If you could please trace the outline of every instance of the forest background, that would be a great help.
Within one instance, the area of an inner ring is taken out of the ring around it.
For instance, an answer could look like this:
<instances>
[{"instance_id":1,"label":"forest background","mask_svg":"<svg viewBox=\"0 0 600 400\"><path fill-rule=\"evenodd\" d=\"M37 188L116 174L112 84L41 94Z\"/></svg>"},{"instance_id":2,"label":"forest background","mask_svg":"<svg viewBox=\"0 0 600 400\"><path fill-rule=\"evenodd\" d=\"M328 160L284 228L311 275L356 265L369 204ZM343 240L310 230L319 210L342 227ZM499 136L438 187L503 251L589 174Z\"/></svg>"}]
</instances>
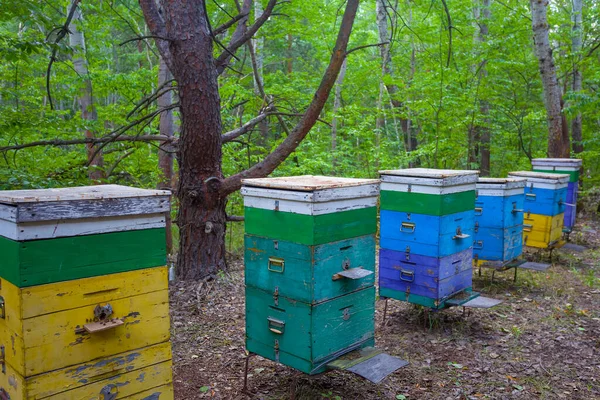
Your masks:
<instances>
[{"instance_id":1,"label":"forest background","mask_svg":"<svg viewBox=\"0 0 600 400\"><path fill-rule=\"evenodd\" d=\"M490 176L503 177L510 171L530 169L530 158L547 157L549 134L542 81L534 44L530 3L520 0L475 0L443 1L379 0L361 2L355 19L345 61L319 119L294 153L275 170L272 176L311 174L353 177L378 177L377 170L416 166L457 169L479 169ZM177 162L173 163L173 147L180 128L177 88L157 50L156 36L149 31L137 0L82 1L74 10L71 1L3 1L0 15L0 189L46 188L110 183L149 188L177 188ZM229 177L260 162L284 141L311 101L332 53L345 5L341 0L280 1L252 40L238 48L218 80L223 131L234 134L223 146L222 174ZM567 152L584 161L583 190L590 190L600 183L600 1L551 1L547 9L550 42L560 91L565 128L570 137ZM224 52L241 18L237 0L206 1L206 9L215 37L215 56ZM238 192L228 196L226 250L238 255L242 247L243 203ZM248 25L257 20L270 3L255 1L247 15ZM176 224L172 225L176 250L178 237Z\"/></svg>"}]
</instances>

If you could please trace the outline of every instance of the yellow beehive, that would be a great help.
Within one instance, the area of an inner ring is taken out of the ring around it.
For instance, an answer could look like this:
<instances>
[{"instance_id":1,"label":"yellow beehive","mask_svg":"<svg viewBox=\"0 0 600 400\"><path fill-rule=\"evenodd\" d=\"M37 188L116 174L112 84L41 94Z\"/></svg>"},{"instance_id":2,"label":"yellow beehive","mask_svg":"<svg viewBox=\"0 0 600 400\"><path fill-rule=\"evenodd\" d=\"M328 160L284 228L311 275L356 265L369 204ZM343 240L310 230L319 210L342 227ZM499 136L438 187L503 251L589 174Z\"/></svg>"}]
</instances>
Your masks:
<instances>
[{"instance_id":1,"label":"yellow beehive","mask_svg":"<svg viewBox=\"0 0 600 400\"><path fill-rule=\"evenodd\" d=\"M138 398L139 393L151 389L163 394L160 400L172 398L171 379L171 353L169 341L170 329L168 307L168 280L166 266L23 288L19 288L4 280L0 281L0 297L3 301L3 317L0 321L0 344L3 348L2 373L0 377L0 387L13 399L29 399L102 398L99 392L118 393L117 399Z\"/></svg>"},{"instance_id":2,"label":"yellow beehive","mask_svg":"<svg viewBox=\"0 0 600 400\"><path fill-rule=\"evenodd\" d=\"M543 249L547 248L552 244L560 241L562 234L563 227L564 213L553 216L550 216L534 214L525 214L524 218L523 239L524 245Z\"/></svg>"}]
</instances>

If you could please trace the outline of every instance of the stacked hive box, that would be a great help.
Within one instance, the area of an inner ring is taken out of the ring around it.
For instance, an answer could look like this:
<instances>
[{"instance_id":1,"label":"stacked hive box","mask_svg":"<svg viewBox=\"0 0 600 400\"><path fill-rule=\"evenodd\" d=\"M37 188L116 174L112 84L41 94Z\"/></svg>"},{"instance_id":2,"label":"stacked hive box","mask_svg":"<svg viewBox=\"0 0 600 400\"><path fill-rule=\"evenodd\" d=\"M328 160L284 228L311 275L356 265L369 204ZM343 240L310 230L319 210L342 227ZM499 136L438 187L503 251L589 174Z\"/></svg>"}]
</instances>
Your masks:
<instances>
[{"instance_id":1,"label":"stacked hive box","mask_svg":"<svg viewBox=\"0 0 600 400\"><path fill-rule=\"evenodd\" d=\"M517 258L522 252L523 213L525 180L513 178L479 178L476 186L477 190L477 197L475 203L475 229L473 245L474 265L489 262L501 265Z\"/></svg>"},{"instance_id":2,"label":"stacked hive box","mask_svg":"<svg viewBox=\"0 0 600 400\"><path fill-rule=\"evenodd\" d=\"M323 373L327 363L352 350L374 344L374 311L375 295L374 282L378 181L310 176L243 180L242 192L244 196L245 216L246 343L248 351L295 368L307 374Z\"/></svg>"},{"instance_id":3,"label":"stacked hive box","mask_svg":"<svg viewBox=\"0 0 600 400\"><path fill-rule=\"evenodd\" d=\"M169 339L169 323L164 214L169 211L169 192L144 190L112 185L59 189L0 192L0 248L3 258L0 274L0 399L172 399L171 354Z\"/></svg>"},{"instance_id":4,"label":"stacked hive box","mask_svg":"<svg viewBox=\"0 0 600 400\"><path fill-rule=\"evenodd\" d=\"M565 175L526 171L510 172L509 177L526 178L524 208L523 244L530 247L543 248L551 248L559 244L562 235L567 188L569 176Z\"/></svg>"},{"instance_id":5,"label":"stacked hive box","mask_svg":"<svg viewBox=\"0 0 600 400\"><path fill-rule=\"evenodd\" d=\"M569 231L574 227L576 219L576 207L578 190L579 174L582 164L582 160L578 159L544 158L546 159L533 159L532 162L533 171L538 172L561 174L569 174L569 181L567 189L566 201L567 205L564 212L564 227L568 229Z\"/></svg>"},{"instance_id":6,"label":"stacked hive box","mask_svg":"<svg viewBox=\"0 0 600 400\"><path fill-rule=\"evenodd\" d=\"M470 292L472 284L472 253L475 199L475 185L478 175L477 171L458 171L415 168L401 170L381 171L381 189L379 291L381 296L410 302L433 308L443 308L447 299L462 291Z\"/></svg>"}]
</instances>

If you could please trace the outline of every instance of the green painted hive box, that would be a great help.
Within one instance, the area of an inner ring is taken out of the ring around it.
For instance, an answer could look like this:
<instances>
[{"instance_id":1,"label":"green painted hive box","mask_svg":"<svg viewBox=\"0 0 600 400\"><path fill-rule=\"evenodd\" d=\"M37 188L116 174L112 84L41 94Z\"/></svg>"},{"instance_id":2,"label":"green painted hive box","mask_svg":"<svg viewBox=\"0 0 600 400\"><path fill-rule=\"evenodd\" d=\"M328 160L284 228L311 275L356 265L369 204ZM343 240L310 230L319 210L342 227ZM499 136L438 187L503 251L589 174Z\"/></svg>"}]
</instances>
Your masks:
<instances>
[{"instance_id":1,"label":"green painted hive box","mask_svg":"<svg viewBox=\"0 0 600 400\"><path fill-rule=\"evenodd\" d=\"M326 364L353 350L374 345L375 287L370 287L314 305L279 296L274 298L271 293L252 287L246 287L246 346L248 351L269 359L292 367L308 374L316 374L326 371Z\"/></svg>"},{"instance_id":2,"label":"green painted hive box","mask_svg":"<svg viewBox=\"0 0 600 400\"><path fill-rule=\"evenodd\" d=\"M381 210L438 216L442 216L472 210L476 195L475 187L478 177L478 171L411 168L412 169L389 170L380 171L381 179Z\"/></svg>"},{"instance_id":3,"label":"green painted hive box","mask_svg":"<svg viewBox=\"0 0 600 400\"><path fill-rule=\"evenodd\" d=\"M535 172L540 172L562 174L569 174L569 182L578 182L579 178L580 170L582 166L582 159L558 158L536 158L531 161L532 165L532 170Z\"/></svg>"},{"instance_id":4,"label":"green painted hive box","mask_svg":"<svg viewBox=\"0 0 600 400\"><path fill-rule=\"evenodd\" d=\"M53 189L0 191L0 251L3 255L0 277L19 287L25 287L103 275L165 265L166 261L165 226L165 215L170 209L170 192L159 190L147 190L115 185Z\"/></svg>"},{"instance_id":5,"label":"green painted hive box","mask_svg":"<svg viewBox=\"0 0 600 400\"><path fill-rule=\"evenodd\" d=\"M243 186L241 192L244 197L245 215L245 230L246 234L311 246L362 236L375 234L377 227L377 199L379 192L379 180L324 177L320 176L298 176L296 177L256 179L242 180Z\"/></svg>"}]
</instances>

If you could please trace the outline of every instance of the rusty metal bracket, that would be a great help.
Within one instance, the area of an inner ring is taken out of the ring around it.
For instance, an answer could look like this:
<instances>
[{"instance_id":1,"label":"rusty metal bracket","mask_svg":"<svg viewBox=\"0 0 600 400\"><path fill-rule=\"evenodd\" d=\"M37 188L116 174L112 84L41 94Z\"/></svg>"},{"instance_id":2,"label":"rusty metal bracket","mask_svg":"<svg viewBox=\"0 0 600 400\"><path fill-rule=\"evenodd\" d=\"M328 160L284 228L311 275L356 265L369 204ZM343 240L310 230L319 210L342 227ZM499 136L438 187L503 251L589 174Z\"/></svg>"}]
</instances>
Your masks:
<instances>
[{"instance_id":1,"label":"rusty metal bracket","mask_svg":"<svg viewBox=\"0 0 600 400\"><path fill-rule=\"evenodd\" d=\"M6 312L5 309L5 301L3 297L1 295L0 298L0 317L1 319L5 319Z\"/></svg>"},{"instance_id":2,"label":"rusty metal bracket","mask_svg":"<svg viewBox=\"0 0 600 400\"><path fill-rule=\"evenodd\" d=\"M0 400L11 400L10 396L6 391L4 388L0 388Z\"/></svg>"}]
</instances>

